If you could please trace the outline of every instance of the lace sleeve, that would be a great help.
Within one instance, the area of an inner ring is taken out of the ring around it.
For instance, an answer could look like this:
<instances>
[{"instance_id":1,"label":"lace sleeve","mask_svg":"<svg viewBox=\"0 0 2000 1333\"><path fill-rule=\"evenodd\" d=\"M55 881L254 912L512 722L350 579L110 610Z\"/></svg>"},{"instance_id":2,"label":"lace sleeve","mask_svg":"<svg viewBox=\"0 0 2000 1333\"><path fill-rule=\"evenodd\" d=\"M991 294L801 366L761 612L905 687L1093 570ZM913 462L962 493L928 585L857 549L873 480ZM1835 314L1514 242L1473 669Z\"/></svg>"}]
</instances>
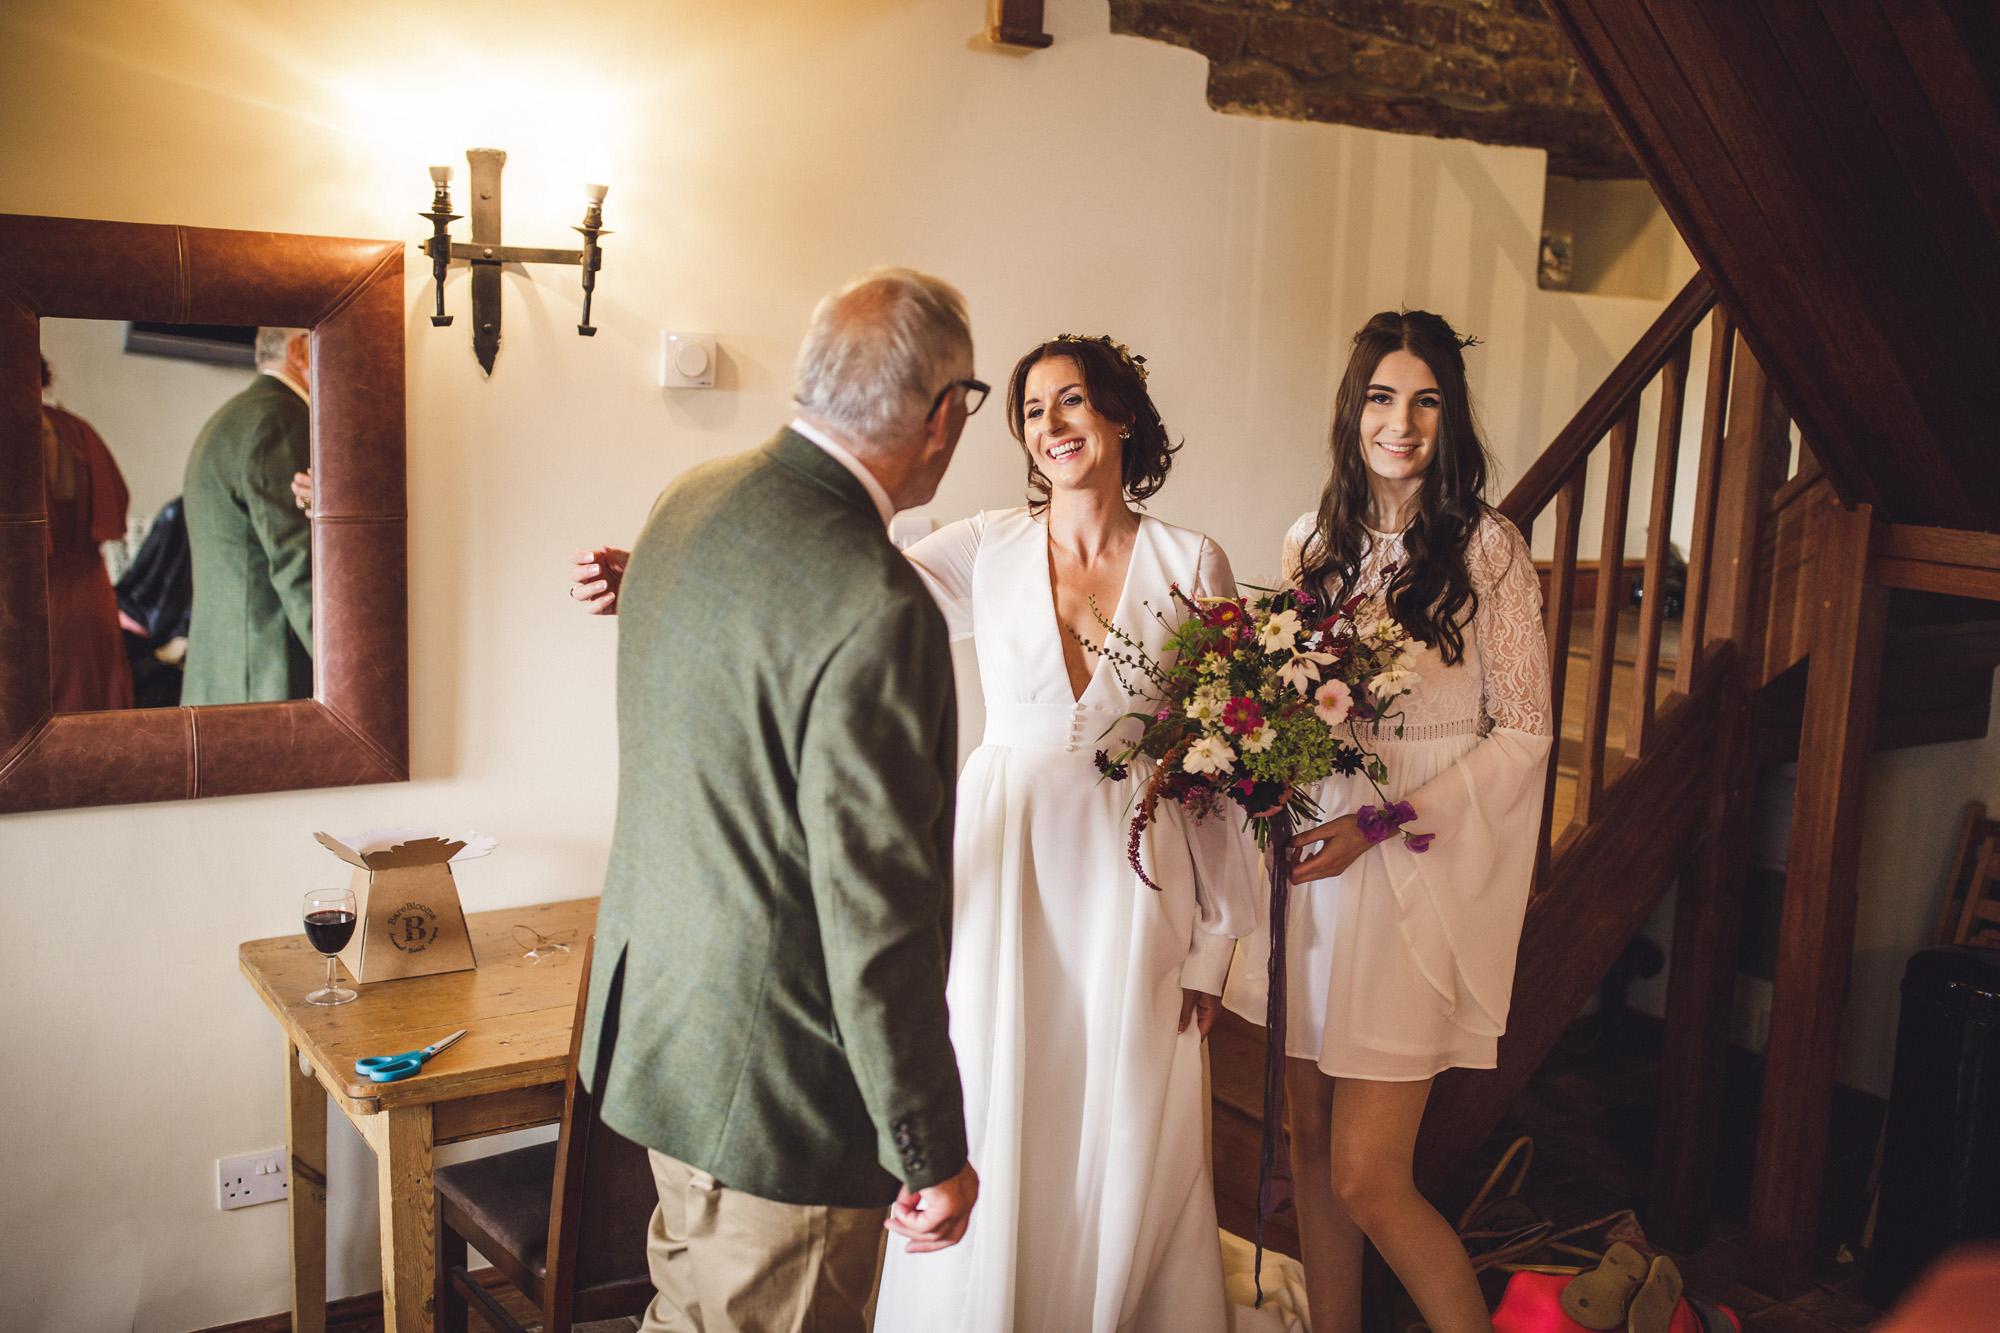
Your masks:
<instances>
[{"instance_id":1,"label":"lace sleeve","mask_svg":"<svg viewBox=\"0 0 2000 1333\"><path fill-rule=\"evenodd\" d=\"M1527 544L1512 523L1492 513L1478 529L1469 564L1480 602L1474 620L1481 661L1482 718L1487 725L1543 736L1552 736L1550 666L1538 577Z\"/></svg>"}]
</instances>

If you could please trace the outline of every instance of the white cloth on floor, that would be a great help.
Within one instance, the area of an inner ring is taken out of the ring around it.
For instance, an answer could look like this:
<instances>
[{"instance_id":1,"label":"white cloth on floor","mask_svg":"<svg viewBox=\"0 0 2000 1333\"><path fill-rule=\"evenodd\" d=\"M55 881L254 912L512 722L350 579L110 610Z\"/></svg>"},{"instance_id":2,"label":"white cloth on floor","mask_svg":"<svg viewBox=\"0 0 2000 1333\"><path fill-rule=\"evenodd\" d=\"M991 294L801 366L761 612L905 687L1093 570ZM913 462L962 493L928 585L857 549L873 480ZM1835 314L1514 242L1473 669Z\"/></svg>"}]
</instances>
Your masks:
<instances>
[{"instance_id":1,"label":"white cloth on floor","mask_svg":"<svg viewBox=\"0 0 2000 1333\"><path fill-rule=\"evenodd\" d=\"M1256 920L1256 850L1236 817L1190 821L1171 803L1141 842L1151 890L1127 864L1128 823L1152 761L1140 759L1123 781L1101 779L1091 757L1137 727L1119 716L1142 706L1102 658L1080 700L1071 694L1050 581L1047 524L1020 508L952 524L906 552L930 584L956 636L974 637L988 713L984 742L968 761L958 787L953 935L948 990L950 1029L963 1081L970 1154L982 1188L964 1240L948 1250L913 1256L892 1236L876 1313L877 1333L1119 1333L1221 1333L1228 1326L1212 1186L1206 1161L1205 1080L1197 1030L1177 1034L1182 986L1220 993L1234 943ZM1176 614L1171 585L1197 596L1234 594L1224 554L1202 535L1143 517L1113 622L1161 658Z\"/></svg>"},{"instance_id":2,"label":"white cloth on floor","mask_svg":"<svg viewBox=\"0 0 2000 1333\"><path fill-rule=\"evenodd\" d=\"M1552 735L1548 656L1538 580L1526 542L1506 519L1490 513L1475 532L1466 556L1479 606L1466 627L1463 658L1451 667L1428 645L1412 661L1421 683L1402 702L1402 718L1356 734L1386 764L1388 798L1411 801L1417 816L1409 830L1436 834L1426 853L1413 853L1396 837L1366 852L1342 875L1294 886L1287 921L1287 1055L1313 1060L1328 1075L1386 1081L1422 1081L1449 1067L1492 1068L1509 1009L1520 929L1532 878ZM1261 910L1259 927L1239 948L1225 997L1226 1007L1261 1026L1266 1020L1269 924ZM1381 801L1365 776L1330 778L1315 793L1326 820ZM1404 559L1401 535L1377 533L1356 587L1375 594L1383 565ZM1286 580L1295 582L1316 515L1307 514L1288 533L1284 555Z\"/></svg>"}]
</instances>

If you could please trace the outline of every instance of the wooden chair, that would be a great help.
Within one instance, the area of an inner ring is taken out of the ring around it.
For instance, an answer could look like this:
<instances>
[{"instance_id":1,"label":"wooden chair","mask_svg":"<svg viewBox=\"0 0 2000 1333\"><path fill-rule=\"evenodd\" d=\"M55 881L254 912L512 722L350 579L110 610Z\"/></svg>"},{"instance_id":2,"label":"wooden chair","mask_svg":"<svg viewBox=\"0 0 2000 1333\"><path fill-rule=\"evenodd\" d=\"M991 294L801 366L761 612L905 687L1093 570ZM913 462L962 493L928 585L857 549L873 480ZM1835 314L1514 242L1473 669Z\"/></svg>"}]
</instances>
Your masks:
<instances>
[{"instance_id":1,"label":"wooden chair","mask_svg":"<svg viewBox=\"0 0 2000 1333\"><path fill-rule=\"evenodd\" d=\"M470 1300L497 1329L527 1332L466 1269L468 1243L479 1250L510 1283L540 1307L544 1333L569 1333L573 1324L642 1313L654 1296L645 1256L648 1228L657 1197L646 1152L599 1121L595 1096L580 1083L578 1065L594 937L583 954L560 1134L556 1141L441 1168L435 1172L440 1230L436 1249L435 1308L438 1333L466 1333ZM592 1084L602 1090L606 1062L601 1058Z\"/></svg>"},{"instance_id":2,"label":"wooden chair","mask_svg":"<svg viewBox=\"0 0 2000 1333\"><path fill-rule=\"evenodd\" d=\"M2000 821L1988 819L1982 802L1969 802L1961 826L1958 844L1933 936L1933 945L1951 943L2000 948L2000 882Z\"/></svg>"}]
</instances>

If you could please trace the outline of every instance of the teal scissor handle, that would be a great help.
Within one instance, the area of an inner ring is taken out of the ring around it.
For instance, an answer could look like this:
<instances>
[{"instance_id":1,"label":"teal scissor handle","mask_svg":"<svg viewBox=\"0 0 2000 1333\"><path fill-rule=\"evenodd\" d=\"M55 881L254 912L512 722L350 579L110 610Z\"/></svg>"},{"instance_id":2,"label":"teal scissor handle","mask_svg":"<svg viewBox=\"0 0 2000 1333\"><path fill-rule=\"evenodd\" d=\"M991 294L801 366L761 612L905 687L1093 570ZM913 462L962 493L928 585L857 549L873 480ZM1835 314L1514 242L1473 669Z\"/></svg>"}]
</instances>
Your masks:
<instances>
[{"instance_id":1,"label":"teal scissor handle","mask_svg":"<svg viewBox=\"0 0 2000 1333\"><path fill-rule=\"evenodd\" d=\"M432 1045L390 1056L364 1057L355 1060L356 1073L374 1082L383 1083L406 1079L417 1073L428 1060L466 1035L467 1030L462 1029Z\"/></svg>"}]
</instances>

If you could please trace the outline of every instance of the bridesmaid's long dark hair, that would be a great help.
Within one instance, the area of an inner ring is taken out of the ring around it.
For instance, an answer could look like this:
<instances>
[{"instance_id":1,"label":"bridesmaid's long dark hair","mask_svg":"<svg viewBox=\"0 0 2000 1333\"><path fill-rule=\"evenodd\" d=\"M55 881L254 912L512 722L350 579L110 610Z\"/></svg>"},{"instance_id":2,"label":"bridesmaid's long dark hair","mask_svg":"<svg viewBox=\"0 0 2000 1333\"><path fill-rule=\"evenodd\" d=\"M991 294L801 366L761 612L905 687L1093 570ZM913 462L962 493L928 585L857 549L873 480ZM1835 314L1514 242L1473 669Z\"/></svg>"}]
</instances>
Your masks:
<instances>
[{"instance_id":1,"label":"bridesmaid's long dark hair","mask_svg":"<svg viewBox=\"0 0 2000 1333\"><path fill-rule=\"evenodd\" d=\"M1388 590L1388 608L1414 638L1434 646L1449 666L1463 660L1465 627L1479 604L1467 566L1466 549L1488 510L1484 499L1489 459L1474 422L1462 350L1475 340L1461 338L1442 317L1422 310L1375 314L1354 337L1354 349L1336 397L1329 443L1331 466L1314 533L1304 546L1300 585L1316 595L1336 602L1349 594L1367 557L1371 540L1365 523L1372 494L1360 436L1360 423L1368 386L1383 358L1402 350L1422 359L1433 373L1442 401L1433 462L1422 475L1415 514L1403 533L1404 559Z\"/></svg>"}]
</instances>

